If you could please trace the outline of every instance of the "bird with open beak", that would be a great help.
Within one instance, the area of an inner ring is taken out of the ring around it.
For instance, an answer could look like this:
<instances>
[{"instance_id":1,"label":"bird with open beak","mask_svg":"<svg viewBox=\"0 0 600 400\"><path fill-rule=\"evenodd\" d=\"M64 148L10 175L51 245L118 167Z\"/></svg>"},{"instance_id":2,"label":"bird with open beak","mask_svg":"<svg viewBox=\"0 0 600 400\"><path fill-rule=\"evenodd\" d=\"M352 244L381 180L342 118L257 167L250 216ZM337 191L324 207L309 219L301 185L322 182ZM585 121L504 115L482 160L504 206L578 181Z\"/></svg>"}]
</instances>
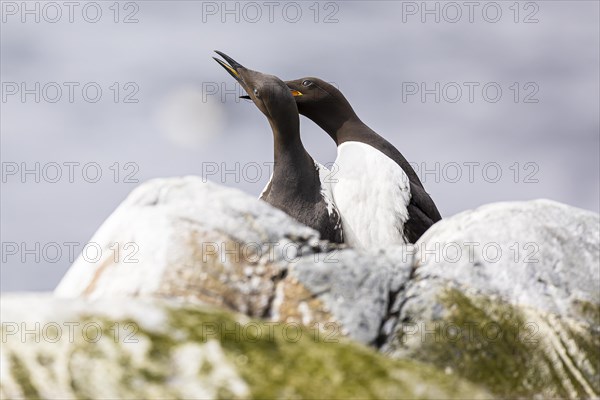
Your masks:
<instances>
[{"instance_id":1,"label":"bird with open beak","mask_svg":"<svg viewBox=\"0 0 600 400\"><path fill-rule=\"evenodd\" d=\"M300 126L298 110L292 93L283 81L274 76L251 70L246 68L224 53L215 51L226 61L213 57L243 88L253 102L266 117L271 127L274 141L274 164L271 179L260 195L261 199L282 210L300 222L318 231L323 239L338 243L344 242L340 215L331 196L331 188L328 181L329 171L313 159L305 149L300 138Z\"/></svg>"}]
</instances>

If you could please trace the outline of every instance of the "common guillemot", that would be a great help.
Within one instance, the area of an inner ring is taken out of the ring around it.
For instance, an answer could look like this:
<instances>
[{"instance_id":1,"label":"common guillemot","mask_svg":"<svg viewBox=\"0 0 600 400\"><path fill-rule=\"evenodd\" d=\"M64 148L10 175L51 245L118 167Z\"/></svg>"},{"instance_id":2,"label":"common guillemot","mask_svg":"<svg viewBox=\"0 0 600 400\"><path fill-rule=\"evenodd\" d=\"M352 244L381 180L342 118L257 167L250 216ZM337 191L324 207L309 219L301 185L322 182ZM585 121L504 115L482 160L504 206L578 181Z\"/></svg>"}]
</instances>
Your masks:
<instances>
[{"instance_id":1,"label":"common guillemot","mask_svg":"<svg viewBox=\"0 0 600 400\"><path fill-rule=\"evenodd\" d=\"M337 145L338 151L332 176L333 198L341 214L346 242L352 246L368 248L373 247L384 247L390 244L401 243L415 243L426 230L442 218L434 202L424 188L416 173L401 153L389 142L371 129L359 119L350 104L340 91L332 85L317 78L310 77L286 82L296 100L299 112L310 119L327 132Z\"/></svg>"},{"instance_id":2,"label":"common guillemot","mask_svg":"<svg viewBox=\"0 0 600 400\"><path fill-rule=\"evenodd\" d=\"M282 210L300 222L320 232L321 238L337 243L344 241L340 214L332 199L331 187L328 181L329 170L315 161L304 148L300 136L300 126L298 110L293 95L283 81L276 77L247 69L222 52L216 51L225 61L212 57L237 80L257 107L267 118L272 130L274 141L274 165L271 179L261 194L261 199Z\"/></svg>"}]
</instances>

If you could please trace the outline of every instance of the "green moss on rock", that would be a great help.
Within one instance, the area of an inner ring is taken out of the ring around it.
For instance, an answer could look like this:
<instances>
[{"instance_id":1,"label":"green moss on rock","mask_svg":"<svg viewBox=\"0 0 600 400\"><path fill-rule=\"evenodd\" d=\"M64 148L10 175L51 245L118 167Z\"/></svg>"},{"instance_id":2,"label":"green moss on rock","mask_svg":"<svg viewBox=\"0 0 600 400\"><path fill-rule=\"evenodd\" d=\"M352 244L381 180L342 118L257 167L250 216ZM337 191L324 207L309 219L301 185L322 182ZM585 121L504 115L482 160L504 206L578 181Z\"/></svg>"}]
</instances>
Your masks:
<instances>
[{"instance_id":1,"label":"green moss on rock","mask_svg":"<svg viewBox=\"0 0 600 400\"><path fill-rule=\"evenodd\" d=\"M98 398L324 398L332 399L433 398L486 398L488 393L473 384L445 373L418 361L389 359L369 348L358 345L329 333L302 327L298 324L277 324L258 321L214 309L158 301L141 306L155 314L152 325L144 324L145 312L136 310L137 317L111 319L106 312L89 311L68 316L68 320L79 322L74 341L69 341L65 335L60 343L37 342L24 344L13 335L2 349L12 378L3 383L2 393L5 398L27 397ZM84 340L81 329L88 321L97 324L105 334L98 341ZM113 327L136 323L135 341L127 343L122 335L115 340ZM54 359L52 363L39 362L40 355ZM60 379L45 379L49 376L65 377Z\"/></svg>"},{"instance_id":2,"label":"green moss on rock","mask_svg":"<svg viewBox=\"0 0 600 400\"><path fill-rule=\"evenodd\" d=\"M582 317L597 327L600 327L600 304L594 304L590 302L582 301L575 301L575 305L577 310Z\"/></svg>"},{"instance_id":3,"label":"green moss on rock","mask_svg":"<svg viewBox=\"0 0 600 400\"><path fill-rule=\"evenodd\" d=\"M15 354L11 354L10 357L11 363L11 367L10 372L15 381L19 386L25 398L36 399L40 397L38 391L30 379L30 372L26 367Z\"/></svg>"},{"instance_id":4,"label":"green moss on rock","mask_svg":"<svg viewBox=\"0 0 600 400\"><path fill-rule=\"evenodd\" d=\"M337 399L360 398L438 398L459 397L480 398L486 396L484 392L477 388L422 363L408 360L392 360L384 357L370 349L314 329L307 329L297 324L267 323L250 320L234 320L227 314L176 311L172 313L173 325L180 327L191 334L194 341L218 340L229 358L236 366L243 379L248 383L253 398L320 398Z\"/></svg>"},{"instance_id":5,"label":"green moss on rock","mask_svg":"<svg viewBox=\"0 0 600 400\"><path fill-rule=\"evenodd\" d=\"M420 338L408 337L406 331L413 333L410 329L404 330L404 336L399 337L400 341L408 343L411 348L410 354L420 360L434 365L443 370L451 370L459 376L489 389L494 394L501 397L530 397L536 395L565 398L596 397L600 392L598 378L598 349L600 345L597 335L588 327L550 315L543 315L532 310L516 307L499 300L481 296L468 296L455 289L447 289L438 299L447 312L441 320L428 322L419 327Z\"/></svg>"}]
</instances>

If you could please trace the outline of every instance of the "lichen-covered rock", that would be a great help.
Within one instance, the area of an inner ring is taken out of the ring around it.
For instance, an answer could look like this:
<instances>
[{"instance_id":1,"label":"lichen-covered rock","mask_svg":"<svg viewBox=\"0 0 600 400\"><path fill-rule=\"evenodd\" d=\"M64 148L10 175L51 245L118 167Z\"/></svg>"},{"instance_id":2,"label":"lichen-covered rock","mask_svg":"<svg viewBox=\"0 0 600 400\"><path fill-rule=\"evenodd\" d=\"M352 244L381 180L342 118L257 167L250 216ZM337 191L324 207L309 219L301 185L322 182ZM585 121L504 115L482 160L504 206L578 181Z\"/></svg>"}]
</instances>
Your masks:
<instances>
[{"instance_id":1,"label":"lichen-covered rock","mask_svg":"<svg viewBox=\"0 0 600 400\"><path fill-rule=\"evenodd\" d=\"M319 336L322 340L295 347L295 354L275 340L275 350L249 336L235 343L261 361L251 371L259 371L279 386L275 389L264 387L264 377L239 368L227 376L238 392L228 386L198 390L205 396L272 397L399 397L383 383L377 388L352 374L361 369L336 352L337 344L326 343L342 336L376 348L393 359L412 365L415 360L428 364L436 379L464 379L485 388L498 397L596 397L600 395L600 232L599 215L546 200L492 204L439 221L413 246L391 247L377 252L361 251L320 241L317 233L261 201L240 192L191 177L150 181L136 189L102 226L91 241L102 249L102 258L90 261L84 252L55 291L59 297L80 298L72 304L86 304L83 299L111 299L117 295L126 308L141 301L132 297L152 297L166 313L160 298L183 300L180 311L169 305L168 316L200 313L214 323L215 312L198 312L199 304L229 310L261 319L259 324L285 323ZM356 386L314 392L299 388L309 384L289 372L304 367L317 371L321 363L343 370L325 376L336 383L350 378ZM167 350L155 348L154 354L166 354L161 362L175 364L187 354L196 354L198 359L205 359L205 347L185 341L189 334L153 335L161 343L169 343ZM132 366L142 371L132 382L159 376L160 385L144 384L143 394L187 397L186 384L161 387L166 382L187 382L188 375L164 378L158 364L148 367ZM102 347L109 365L140 359L128 350ZM205 343L231 362L231 344L225 338ZM390 377L386 370L393 367L381 358L372 358L374 376ZM3 358L19 371L26 365L20 359ZM455 392L442 390L438 395L422 394L427 397L453 396ZM265 369L272 358L282 361L273 370ZM89 374L95 371L81 367L73 374ZM18 384L23 391L30 385L24 380ZM109 388L100 388L109 397L114 395ZM119 392L117 396L129 396L131 392ZM202 384L192 379L189 387Z\"/></svg>"},{"instance_id":2,"label":"lichen-covered rock","mask_svg":"<svg viewBox=\"0 0 600 400\"><path fill-rule=\"evenodd\" d=\"M500 397L552 397L587 398L600 396L600 321L599 216L595 214L549 201L534 201L519 203L497 203L451 217L433 226L416 244L415 271L404 290L396 299L391 311L397 314L399 323L392 328L393 334L387 338L383 351L394 357L405 357L425 361L486 387Z\"/></svg>"},{"instance_id":3,"label":"lichen-covered rock","mask_svg":"<svg viewBox=\"0 0 600 400\"><path fill-rule=\"evenodd\" d=\"M135 189L106 221L90 241L101 250L102 257L96 260L82 252L54 292L59 297L84 297L92 299L116 296L147 296L177 298L219 306L254 317L258 317L273 321L297 322L329 332L341 332L362 343L375 344L380 337L380 327L389 307L390 292L396 292L410 274L412 256L402 247L371 254L321 242L317 232L303 225L266 203L239 191L204 181L197 177L152 180Z\"/></svg>"},{"instance_id":4,"label":"lichen-covered rock","mask_svg":"<svg viewBox=\"0 0 600 400\"><path fill-rule=\"evenodd\" d=\"M317 262L309 257L305 257L290 268L286 279L282 282L281 299L274 302L274 308L282 320L291 320L286 315L307 325L325 319L312 317L317 311L326 310L332 317L331 322L337 322L341 331L353 339L362 343L379 346L384 337L383 325L396 317L390 313L391 300L402 291L409 279L412 269L412 255L414 251L410 247L398 246L374 253L358 252L352 249L345 249L329 253L327 258L323 258ZM287 292L292 294L291 285L295 285L305 291L306 296L286 296ZM319 303L311 306L303 305L304 299L308 298Z\"/></svg>"},{"instance_id":5,"label":"lichen-covered rock","mask_svg":"<svg viewBox=\"0 0 600 400\"><path fill-rule=\"evenodd\" d=\"M416 361L387 359L371 350L337 337L325 338L296 324L271 324L201 306L156 299L115 299L111 300L59 299L37 295L25 296L3 296L1 304L1 330L3 345L1 354L0 393L2 398L90 399L119 398L344 398L485 398L487 393L469 383Z\"/></svg>"},{"instance_id":6,"label":"lichen-covered rock","mask_svg":"<svg viewBox=\"0 0 600 400\"><path fill-rule=\"evenodd\" d=\"M464 287L474 288L480 293L500 296L513 304L533 307L539 310L599 325L598 312L589 313L586 304L600 305L600 215L548 200L496 203L483 206L475 210L467 211L441 221L423 235L417 244L417 281L420 277L448 279Z\"/></svg>"},{"instance_id":7,"label":"lichen-covered rock","mask_svg":"<svg viewBox=\"0 0 600 400\"><path fill-rule=\"evenodd\" d=\"M89 243L101 248L101 259L91 258L83 252L73 265L55 290L56 296L97 298L118 295L148 295L184 298L227 307L254 316L268 314L269 304L276 282L289 262L297 259L304 252L311 255L318 244L318 233L294 220L281 211L238 190L206 182L202 178L189 176L184 178L158 179L147 182L135 189L99 229Z\"/></svg>"},{"instance_id":8,"label":"lichen-covered rock","mask_svg":"<svg viewBox=\"0 0 600 400\"><path fill-rule=\"evenodd\" d=\"M432 319L419 317L408 300L401 314L402 321L396 328L396 336L384 348L384 352L394 358L407 358L426 362L448 372L483 386L500 398L596 398L600 393L599 372L600 354L600 337L588 324L525 307L516 307L497 297L488 297L448 287L439 289L437 300L430 302L436 314Z\"/></svg>"}]
</instances>

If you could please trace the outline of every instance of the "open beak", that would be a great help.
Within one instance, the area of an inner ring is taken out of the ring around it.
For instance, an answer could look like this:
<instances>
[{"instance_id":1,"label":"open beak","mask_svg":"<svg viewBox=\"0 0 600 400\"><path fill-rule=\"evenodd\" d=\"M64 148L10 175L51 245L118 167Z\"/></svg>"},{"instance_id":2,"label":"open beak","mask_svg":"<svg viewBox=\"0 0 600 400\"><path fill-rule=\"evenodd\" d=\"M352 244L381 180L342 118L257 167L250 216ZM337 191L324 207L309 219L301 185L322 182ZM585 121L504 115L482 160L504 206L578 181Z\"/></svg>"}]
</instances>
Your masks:
<instances>
[{"instance_id":1,"label":"open beak","mask_svg":"<svg viewBox=\"0 0 600 400\"><path fill-rule=\"evenodd\" d=\"M299 91L292 89L290 89L291 92L294 97L302 96L303 94ZM239 98L244 99L252 100L251 99L251 97L247 95L241 95L243 96L239 96Z\"/></svg>"},{"instance_id":2,"label":"open beak","mask_svg":"<svg viewBox=\"0 0 600 400\"><path fill-rule=\"evenodd\" d=\"M303 94L299 91L292 89L290 89L291 92L294 97L302 96ZM242 99L247 99L251 100L251 97L247 95L243 95L238 97Z\"/></svg>"},{"instance_id":3,"label":"open beak","mask_svg":"<svg viewBox=\"0 0 600 400\"><path fill-rule=\"evenodd\" d=\"M215 50L215 52L225 59L225 62L215 57L212 58L219 63L224 69L240 83L243 84L243 80L238 71L240 69L244 69L244 67L230 57L223 53L219 51Z\"/></svg>"}]
</instances>

